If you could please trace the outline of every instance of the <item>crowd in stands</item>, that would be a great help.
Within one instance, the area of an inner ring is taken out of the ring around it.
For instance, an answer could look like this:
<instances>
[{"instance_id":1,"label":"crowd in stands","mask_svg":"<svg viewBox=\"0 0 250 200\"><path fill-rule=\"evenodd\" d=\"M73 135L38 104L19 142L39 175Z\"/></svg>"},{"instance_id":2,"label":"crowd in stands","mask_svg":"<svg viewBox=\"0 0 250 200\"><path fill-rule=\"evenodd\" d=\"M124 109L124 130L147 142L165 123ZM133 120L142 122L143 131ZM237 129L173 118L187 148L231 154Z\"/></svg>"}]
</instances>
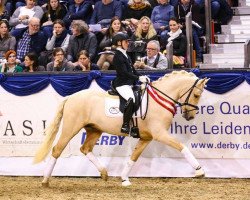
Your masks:
<instances>
[{"instance_id":1,"label":"crowd in stands","mask_svg":"<svg viewBox=\"0 0 250 200\"><path fill-rule=\"evenodd\" d=\"M192 19L197 25L193 25L193 39L197 62L201 62L203 54L199 38L205 34L205 23L204 0L109 0L0 0L0 68L1 72L23 72L46 71L74 71L97 70L110 70L114 69L113 61L114 51L115 47L112 42L112 37L119 32L127 32L130 38L128 52L136 69L166 69L168 65L168 61L165 56L166 52L166 46L171 40L173 43L173 59L174 67L181 67L185 66L187 43L185 32L185 17L188 12L192 11ZM222 24L226 24L232 17L232 11L226 0L213 0L211 1L213 19L218 21Z\"/></svg>"}]
</instances>

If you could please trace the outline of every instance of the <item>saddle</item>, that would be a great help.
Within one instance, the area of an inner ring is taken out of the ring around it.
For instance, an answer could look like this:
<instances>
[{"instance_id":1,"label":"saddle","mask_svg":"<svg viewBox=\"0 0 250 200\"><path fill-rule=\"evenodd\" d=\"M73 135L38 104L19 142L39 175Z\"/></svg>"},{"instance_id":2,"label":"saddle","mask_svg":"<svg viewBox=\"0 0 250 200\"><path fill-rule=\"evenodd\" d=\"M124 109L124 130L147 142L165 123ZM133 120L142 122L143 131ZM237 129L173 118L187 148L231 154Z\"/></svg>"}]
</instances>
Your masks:
<instances>
[{"instance_id":1,"label":"saddle","mask_svg":"<svg viewBox=\"0 0 250 200\"><path fill-rule=\"evenodd\" d=\"M135 99L134 108L133 112L136 112L139 108L141 104L141 93L142 95L141 87L138 85L134 86L132 88L134 95ZM110 95L119 96L120 102L119 109L123 114L124 112L125 105L127 101L122 97L119 94L116 90L113 85L113 81L111 84L111 88L112 89L108 90L108 94Z\"/></svg>"}]
</instances>

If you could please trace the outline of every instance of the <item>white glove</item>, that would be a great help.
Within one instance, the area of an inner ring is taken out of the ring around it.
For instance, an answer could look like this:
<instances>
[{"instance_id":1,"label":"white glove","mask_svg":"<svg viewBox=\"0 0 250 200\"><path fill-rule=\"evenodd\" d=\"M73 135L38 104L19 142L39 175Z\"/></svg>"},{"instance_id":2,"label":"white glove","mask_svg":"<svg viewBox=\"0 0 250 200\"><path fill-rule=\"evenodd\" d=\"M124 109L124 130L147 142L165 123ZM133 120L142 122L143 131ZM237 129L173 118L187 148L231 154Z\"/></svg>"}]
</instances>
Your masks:
<instances>
[{"instance_id":1,"label":"white glove","mask_svg":"<svg viewBox=\"0 0 250 200\"><path fill-rule=\"evenodd\" d=\"M150 83L150 80L148 76L144 75L145 76L139 76L139 81L143 83Z\"/></svg>"}]
</instances>

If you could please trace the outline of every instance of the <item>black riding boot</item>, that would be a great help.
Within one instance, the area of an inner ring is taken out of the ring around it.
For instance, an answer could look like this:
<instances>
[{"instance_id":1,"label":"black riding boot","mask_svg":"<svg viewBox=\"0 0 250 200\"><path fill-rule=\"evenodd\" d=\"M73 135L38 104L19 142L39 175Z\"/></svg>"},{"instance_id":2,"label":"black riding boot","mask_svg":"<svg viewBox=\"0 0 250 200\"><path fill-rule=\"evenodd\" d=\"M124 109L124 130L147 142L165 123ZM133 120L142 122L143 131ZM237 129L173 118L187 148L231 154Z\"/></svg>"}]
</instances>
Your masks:
<instances>
[{"instance_id":1,"label":"black riding boot","mask_svg":"<svg viewBox=\"0 0 250 200\"><path fill-rule=\"evenodd\" d=\"M130 99L126 102L123 116L123 124L121 130L122 133L129 133L130 129L130 127L129 123L133 115L133 111L134 105L133 100L132 98L128 98Z\"/></svg>"}]
</instances>

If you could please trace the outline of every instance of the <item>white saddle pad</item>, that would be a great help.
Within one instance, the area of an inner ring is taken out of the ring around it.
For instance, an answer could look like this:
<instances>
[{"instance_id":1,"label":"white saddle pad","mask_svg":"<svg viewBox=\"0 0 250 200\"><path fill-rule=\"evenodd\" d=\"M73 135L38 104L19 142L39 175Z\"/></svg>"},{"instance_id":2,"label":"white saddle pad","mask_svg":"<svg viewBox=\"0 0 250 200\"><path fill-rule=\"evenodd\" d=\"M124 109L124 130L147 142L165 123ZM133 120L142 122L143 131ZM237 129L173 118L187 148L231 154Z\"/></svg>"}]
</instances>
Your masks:
<instances>
[{"instance_id":1,"label":"white saddle pad","mask_svg":"<svg viewBox=\"0 0 250 200\"><path fill-rule=\"evenodd\" d=\"M124 114L120 112L119 107L120 101L118 97L117 98L111 97L105 97L105 115L109 117L122 117L123 115ZM144 116L145 112L146 112L147 98L147 92L145 92L142 100L142 104L137 111L137 116L133 115L133 118L138 117Z\"/></svg>"}]
</instances>

